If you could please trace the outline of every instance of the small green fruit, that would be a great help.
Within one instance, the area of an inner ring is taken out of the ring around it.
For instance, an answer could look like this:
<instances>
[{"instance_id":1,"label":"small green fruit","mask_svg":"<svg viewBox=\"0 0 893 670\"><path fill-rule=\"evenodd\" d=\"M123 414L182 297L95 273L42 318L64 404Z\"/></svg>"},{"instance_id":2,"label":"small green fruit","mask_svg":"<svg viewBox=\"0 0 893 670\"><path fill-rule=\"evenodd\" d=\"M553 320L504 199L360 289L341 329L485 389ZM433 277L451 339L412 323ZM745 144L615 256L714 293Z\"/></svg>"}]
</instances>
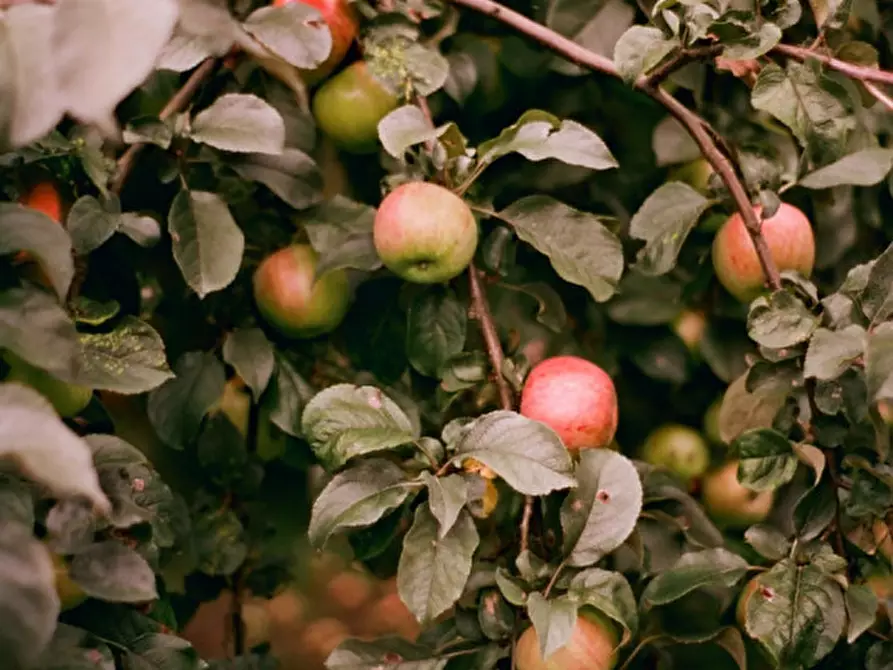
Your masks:
<instances>
[{"instance_id":1,"label":"small green fruit","mask_svg":"<svg viewBox=\"0 0 893 670\"><path fill-rule=\"evenodd\" d=\"M365 62L358 60L324 83L313 98L312 110L318 126L340 149L352 153L362 154L375 152L378 145L378 123L390 112L398 107L398 98L386 88L370 71Z\"/></svg>"},{"instance_id":2,"label":"small green fruit","mask_svg":"<svg viewBox=\"0 0 893 670\"><path fill-rule=\"evenodd\" d=\"M710 178L714 171L712 166L705 158L700 158L695 160L676 166L670 170L668 177L669 181L679 181L688 184L701 193L705 193L708 189Z\"/></svg>"},{"instance_id":3,"label":"small green fruit","mask_svg":"<svg viewBox=\"0 0 893 670\"><path fill-rule=\"evenodd\" d=\"M46 371L30 364L7 350L3 355L4 360L9 364L10 370L4 381L11 382L17 382L31 387L45 397L53 406L59 415L66 418L71 418L76 416L85 409L92 399L93 390L87 387L70 384L55 377Z\"/></svg>"},{"instance_id":4,"label":"small green fruit","mask_svg":"<svg viewBox=\"0 0 893 670\"><path fill-rule=\"evenodd\" d=\"M708 469L710 462L710 455L707 443L699 432L689 427L677 424L667 424L653 431L646 440L642 452L643 460L653 465L667 468L686 482L701 476Z\"/></svg>"},{"instance_id":5,"label":"small green fruit","mask_svg":"<svg viewBox=\"0 0 893 670\"><path fill-rule=\"evenodd\" d=\"M310 245L294 245L275 252L262 261L255 273L253 283L255 301L262 316L269 324L284 335L301 339L312 338L332 331L340 324L347 312L350 300L350 289L347 276L343 270L333 270L325 273L320 277L315 277L318 255Z\"/></svg>"}]
</instances>

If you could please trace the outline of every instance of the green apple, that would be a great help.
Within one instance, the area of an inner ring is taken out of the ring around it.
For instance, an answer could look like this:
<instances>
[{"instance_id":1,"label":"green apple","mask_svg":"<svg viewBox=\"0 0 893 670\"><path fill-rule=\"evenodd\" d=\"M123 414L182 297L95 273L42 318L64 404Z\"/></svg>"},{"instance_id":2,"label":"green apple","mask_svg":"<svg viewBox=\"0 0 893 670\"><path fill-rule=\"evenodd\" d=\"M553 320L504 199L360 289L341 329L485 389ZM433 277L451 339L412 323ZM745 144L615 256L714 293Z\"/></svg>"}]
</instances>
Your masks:
<instances>
[{"instance_id":1,"label":"green apple","mask_svg":"<svg viewBox=\"0 0 893 670\"><path fill-rule=\"evenodd\" d=\"M85 601L88 597L82 588L71 579L68 563L64 557L53 552L48 549L50 555L53 563L55 588L60 601L60 605L61 611L66 611L76 607Z\"/></svg>"},{"instance_id":2,"label":"green apple","mask_svg":"<svg viewBox=\"0 0 893 670\"><path fill-rule=\"evenodd\" d=\"M356 154L374 153L378 146L378 123L390 112L397 108L399 101L371 71L363 60L352 64L324 83L317 92L312 101L312 112L319 128L342 150Z\"/></svg>"},{"instance_id":3,"label":"green apple","mask_svg":"<svg viewBox=\"0 0 893 670\"><path fill-rule=\"evenodd\" d=\"M771 511L775 494L771 491L754 491L742 485L737 478L738 461L734 460L726 463L716 470L706 475L702 482L701 493L704 506L708 514L718 526L733 529L742 529L765 520Z\"/></svg>"},{"instance_id":4,"label":"green apple","mask_svg":"<svg viewBox=\"0 0 893 670\"><path fill-rule=\"evenodd\" d=\"M400 277L410 282L426 284L445 282L457 276L467 268L473 257L478 243L478 225L468 205L459 197L444 187L429 182L409 182L397 187L384 198L375 216L373 234L375 248L385 266Z\"/></svg>"},{"instance_id":5,"label":"green apple","mask_svg":"<svg viewBox=\"0 0 893 670\"><path fill-rule=\"evenodd\" d=\"M706 472L710 464L710 456L708 444L699 432L687 426L676 424L666 424L656 429L647 437L642 450L642 459L653 465L667 468L683 480L689 482Z\"/></svg>"},{"instance_id":6,"label":"green apple","mask_svg":"<svg viewBox=\"0 0 893 670\"><path fill-rule=\"evenodd\" d=\"M616 666L617 660L616 650L619 644L619 639L616 626L603 615L590 608L583 608L578 616L570 640L547 658L543 659L536 631L532 625L522 634L515 645L514 659L516 670L611 670Z\"/></svg>"},{"instance_id":7,"label":"green apple","mask_svg":"<svg viewBox=\"0 0 893 670\"><path fill-rule=\"evenodd\" d=\"M17 382L31 387L45 397L53 406L60 416L68 418L75 417L86 408L93 396L93 390L87 387L67 383L55 377L46 371L32 365L9 351L5 351L2 356L11 368L4 381L10 382Z\"/></svg>"},{"instance_id":8,"label":"green apple","mask_svg":"<svg viewBox=\"0 0 893 670\"><path fill-rule=\"evenodd\" d=\"M703 193L708 190L710 178L714 171L712 166L705 158L700 158L675 166L669 171L668 178L671 181L679 181L688 184L698 191Z\"/></svg>"},{"instance_id":9,"label":"green apple","mask_svg":"<svg viewBox=\"0 0 893 670\"><path fill-rule=\"evenodd\" d=\"M285 336L302 339L315 337L332 331L340 324L347 312L350 300L350 289L346 273L340 269L327 272L320 277L315 277L318 255L310 245L298 244L281 249L264 259L255 272L253 280L254 298L261 316L274 328Z\"/></svg>"},{"instance_id":10,"label":"green apple","mask_svg":"<svg viewBox=\"0 0 893 670\"><path fill-rule=\"evenodd\" d=\"M712 259L717 278L730 294L742 302L749 303L765 291L765 277L753 244L740 213L736 213L727 219L714 238L712 250ZM808 278L812 273L815 257L815 240L810 221L801 210L787 203L782 203L775 214L762 222L761 232L779 271L794 270ZM757 205L754 209L758 217L763 209Z\"/></svg>"},{"instance_id":11,"label":"green apple","mask_svg":"<svg viewBox=\"0 0 893 670\"><path fill-rule=\"evenodd\" d=\"M708 408L703 418L703 430L704 434L711 443L718 445L724 445L725 443L722 438L720 430L720 412L722 405L723 397L719 396Z\"/></svg>"}]
</instances>

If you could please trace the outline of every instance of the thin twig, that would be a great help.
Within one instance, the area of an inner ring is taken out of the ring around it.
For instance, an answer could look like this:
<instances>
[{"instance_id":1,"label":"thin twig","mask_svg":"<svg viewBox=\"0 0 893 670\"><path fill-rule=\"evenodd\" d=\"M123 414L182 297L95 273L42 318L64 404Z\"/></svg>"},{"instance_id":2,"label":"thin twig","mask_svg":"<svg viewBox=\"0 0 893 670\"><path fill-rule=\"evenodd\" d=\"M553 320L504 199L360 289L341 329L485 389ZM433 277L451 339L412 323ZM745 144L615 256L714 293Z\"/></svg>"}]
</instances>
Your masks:
<instances>
[{"instance_id":1,"label":"thin twig","mask_svg":"<svg viewBox=\"0 0 893 670\"><path fill-rule=\"evenodd\" d=\"M707 58L712 58L720 54L723 49L723 45L709 45L711 46L698 47L690 49L678 49L673 56L651 72L647 77L650 86L656 86L665 80L674 72L692 62Z\"/></svg>"},{"instance_id":2,"label":"thin twig","mask_svg":"<svg viewBox=\"0 0 893 670\"><path fill-rule=\"evenodd\" d=\"M171 98L159 114L159 119L163 121L183 110L201 85L213 72L217 63L216 59L210 58L204 61L190 76L184 84ZM114 193L120 193L127 178L134 165L135 160L144 147L145 143L136 143L129 147L118 160L115 173L110 184L110 190Z\"/></svg>"},{"instance_id":3,"label":"thin twig","mask_svg":"<svg viewBox=\"0 0 893 670\"><path fill-rule=\"evenodd\" d=\"M817 60L832 69L842 73L853 79L893 85L893 72L883 70L873 67L860 65L842 60L814 51L809 48L782 44L774 46L771 51L802 62L812 59Z\"/></svg>"},{"instance_id":4,"label":"thin twig","mask_svg":"<svg viewBox=\"0 0 893 670\"><path fill-rule=\"evenodd\" d=\"M889 110L893 112L893 99L888 95L876 84L868 81L862 81L863 86L882 104Z\"/></svg>"},{"instance_id":5,"label":"thin twig","mask_svg":"<svg viewBox=\"0 0 893 670\"><path fill-rule=\"evenodd\" d=\"M566 566L568 561L569 557L566 557L557 567L546 587L543 593L544 598L548 599L552 589L556 583L560 575Z\"/></svg>"},{"instance_id":6,"label":"thin twig","mask_svg":"<svg viewBox=\"0 0 893 670\"><path fill-rule=\"evenodd\" d=\"M740 212L753 243L768 284L773 290L781 287L780 277L767 245L760 232L760 221L752 205L746 189L730 160L719 148L714 138L716 134L705 121L661 88L651 85L649 77L641 76L634 83L635 87L648 95L664 106L687 130L699 146L703 155L726 184ZM456 4L478 11L510 26L545 46L569 61L591 70L619 78L620 74L611 60L584 47L521 14L490 0L451 0Z\"/></svg>"}]
</instances>

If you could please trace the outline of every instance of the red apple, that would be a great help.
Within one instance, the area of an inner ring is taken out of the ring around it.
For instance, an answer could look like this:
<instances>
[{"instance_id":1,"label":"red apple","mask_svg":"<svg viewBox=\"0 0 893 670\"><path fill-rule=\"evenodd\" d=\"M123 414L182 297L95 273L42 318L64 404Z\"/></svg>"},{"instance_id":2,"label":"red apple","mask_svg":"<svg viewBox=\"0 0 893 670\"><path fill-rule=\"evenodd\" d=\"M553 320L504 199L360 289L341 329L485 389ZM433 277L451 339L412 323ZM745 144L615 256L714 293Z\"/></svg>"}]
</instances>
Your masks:
<instances>
[{"instance_id":1,"label":"red apple","mask_svg":"<svg viewBox=\"0 0 893 670\"><path fill-rule=\"evenodd\" d=\"M556 356L545 360L534 367L526 379L522 393L520 408L520 414L550 426L559 436L568 450L574 451L585 448L607 447L614 438L618 422L618 402L613 380L604 370L587 360L573 356Z\"/></svg>"},{"instance_id":2,"label":"red apple","mask_svg":"<svg viewBox=\"0 0 893 670\"><path fill-rule=\"evenodd\" d=\"M387 195L379 207L374 222L374 244L377 252L386 267L402 278L415 283L436 283L445 282L455 277L467 268L473 257L478 243L478 225L469 207L461 198L442 186L425 182L411 182L399 186Z\"/></svg>"},{"instance_id":3,"label":"red apple","mask_svg":"<svg viewBox=\"0 0 893 670\"><path fill-rule=\"evenodd\" d=\"M300 2L318 10L331 32L332 38L332 46L328 58L321 64L311 71L301 71L303 79L308 85L312 85L326 78L343 61L359 32L359 22L352 4L347 0L274 0L272 4L276 6L282 6L294 2Z\"/></svg>"},{"instance_id":4,"label":"red apple","mask_svg":"<svg viewBox=\"0 0 893 670\"><path fill-rule=\"evenodd\" d=\"M762 293L765 287L765 279L754 246L739 212L727 219L714 239L712 254L714 268L719 281L734 297L743 302L749 302ZM815 257L815 241L813 231L809 220L802 211L790 204L782 203L774 216L763 221L761 231L776 265L780 271L795 270L807 277L812 273ZM762 206L755 206L754 210L759 217Z\"/></svg>"},{"instance_id":5,"label":"red apple","mask_svg":"<svg viewBox=\"0 0 893 670\"><path fill-rule=\"evenodd\" d=\"M349 307L350 291L347 276L343 270L333 270L315 278L318 255L310 245L293 245L274 253L263 260L254 274L253 284L255 301L262 316L269 324L286 336L298 338L310 338L332 331L341 323Z\"/></svg>"},{"instance_id":6,"label":"red apple","mask_svg":"<svg viewBox=\"0 0 893 670\"><path fill-rule=\"evenodd\" d=\"M63 204L59 192L52 182L46 181L37 183L20 198L19 202L23 205L41 212L57 223L61 225L63 218ZM52 283L41 266L35 260L29 252L21 250L13 258L13 264L18 265L31 264L29 275L37 283L49 287Z\"/></svg>"},{"instance_id":7,"label":"red apple","mask_svg":"<svg viewBox=\"0 0 893 670\"><path fill-rule=\"evenodd\" d=\"M570 641L546 659L542 658L535 629L531 626L521 636L515 646L514 658L517 670L610 670L615 667L617 660L616 649L619 643L616 627L607 618L593 610L584 609L578 617Z\"/></svg>"},{"instance_id":8,"label":"red apple","mask_svg":"<svg viewBox=\"0 0 893 670\"><path fill-rule=\"evenodd\" d=\"M732 460L704 477L701 491L704 507L708 514L718 526L728 528L745 528L765 520L771 511L775 494L771 491L754 491L742 485L737 479L738 460Z\"/></svg>"}]
</instances>

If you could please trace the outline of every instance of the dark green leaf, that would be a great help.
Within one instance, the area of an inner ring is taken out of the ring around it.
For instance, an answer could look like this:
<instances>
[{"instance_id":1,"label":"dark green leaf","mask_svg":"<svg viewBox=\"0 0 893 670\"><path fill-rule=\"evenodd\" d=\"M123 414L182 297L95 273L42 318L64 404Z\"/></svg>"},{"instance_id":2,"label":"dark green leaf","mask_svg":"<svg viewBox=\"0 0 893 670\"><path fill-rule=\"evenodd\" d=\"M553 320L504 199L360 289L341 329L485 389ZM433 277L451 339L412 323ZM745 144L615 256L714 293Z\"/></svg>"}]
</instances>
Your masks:
<instances>
[{"instance_id":1,"label":"dark green leaf","mask_svg":"<svg viewBox=\"0 0 893 670\"><path fill-rule=\"evenodd\" d=\"M730 448L739 458L738 471L738 480L747 488L757 491L773 490L793 479L799 461L793 450L791 442L782 434L772 429L754 429L742 433L731 443Z\"/></svg>"},{"instance_id":2,"label":"dark green leaf","mask_svg":"<svg viewBox=\"0 0 893 670\"><path fill-rule=\"evenodd\" d=\"M893 322L887 322L880 325L872 331L868 338L865 357L865 373L869 399L893 398Z\"/></svg>"},{"instance_id":3,"label":"dark green leaf","mask_svg":"<svg viewBox=\"0 0 893 670\"><path fill-rule=\"evenodd\" d=\"M312 158L298 149L287 147L277 154L249 153L243 155L233 156L229 165L242 178L263 184L287 204L296 209L302 210L317 204L322 200L323 178L321 171Z\"/></svg>"},{"instance_id":4,"label":"dark green leaf","mask_svg":"<svg viewBox=\"0 0 893 670\"><path fill-rule=\"evenodd\" d=\"M846 591L846 603L848 619L847 632L847 641L850 645L875 623L878 604L878 599L874 592L867 585L851 584Z\"/></svg>"},{"instance_id":5,"label":"dark green leaf","mask_svg":"<svg viewBox=\"0 0 893 670\"><path fill-rule=\"evenodd\" d=\"M333 38L331 28L314 5L297 2L274 6L261 7L248 16L243 25L247 32L282 59L293 66L307 70L314 68L324 62L332 50Z\"/></svg>"},{"instance_id":6,"label":"dark green leaf","mask_svg":"<svg viewBox=\"0 0 893 670\"><path fill-rule=\"evenodd\" d=\"M153 571L144 558L133 549L116 540L107 540L93 545L75 555L70 566L70 577L90 596L110 602L126 602L137 603L151 601L158 598Z\"/></svg>"},{"instance_id":7,"label":"dark green leaf","mask_svg":"<svg viewBox=\"0 0 893 670\"><path fill-rule=\"evenodd\" d=\"M299 215L296 219L306 230L312 246L320 255L316 271L318 277L327 271L342 268L354 268L360 270L373 271L383 266L373 244L372 229L376 210L366 205L352 201L338 194L335 197Z\"/></svg>"},{"instance_id":8,"label":"dark green leaf","mask_svg":"<svg viewBox=\"0 0 893 670\"><path fill-rule=\"evenodd\" d=\"M567 644L570 640L576 625L579 605L575 600L567 596L562 596L549 600L536 592L529 595L527 606L527 611L536 632L542 658L547 659L559 649Z\"/></svg>"},{"instance_id":9,"label":"dark green leaf","mask_svg":"<svg viewBox=\"0 0 893 670\"><path fill-rule=\"evenodd\" d=\"M613 60L622 77L628 82L632 82L639 76L648 72L657 65L680 45L678 40L665 37L660 29L649 26L636 25L629 28L620 38L614 48Z\"/></svg>"},{"instance_id":10,"label":"dark green leaf","mask_svg":"<svg viewBox=\"0 0 893 670\"><path fill-rule=\"evenodd\" d=\"M461 511L469 499L469 487L462 475L451 475L444 477L435 477L425 471L422 476L428 491L429 498L428 503L431 512L437 520L439 525L439 532L438 539L443 539L456 522Z\"/></svg>"},{"instance_id":11,"label":"dark green leaf","mask_svg":"<svg viewBox=\"0 0 893 670\"><path fill-rule=\"evenodd\" d=\"M799 185L812 189L823 189L843 185L869 186L874 185L882 181L890 171L893 166L893 150L876 148L874 149L864 149L848 155L805 176L798 181Z\"/></svg>"},{"instance_id":12,"label":"dark green leaf","mask_svg":"<svg viewBox=\"0 0 893 670\"><path fill-rule=\"evenodd\" d=\"M717 548L684 554L672 568L657 575L648 585L642 595L642 603L644 607L658 606L673 602L698 588L714 585L732 586L746 574L748 563L741 557L723 548Z\"/></svg>"},{"instance_id":13,"label":"dark green leaf","mask_svg":"<svg viewBox=\"0 0 893 670\"><path fill-rule=\"evenodd\" d=\"M422 374L437 378L448 361L462 351L465 343L467 323L467 308L455 295L452 291L433 288L416 295L410 304L408 312L407 343L407 357L414 368Z\"/></svg>"},{"instance_id":14,"label":"dark green leaf","mask_svg":"<svg viewBox=\"0 0 893 670\"><path fill-rule=\"evenodd\" d=\"M247 94L229 93L217 98L212 105L199 113L192 121L190 135L193 140L227 151L244 153L279 154L284 150L285 129L283 120L277 110L260 98Z\"/></svg>"},{"instance_id":15,"label":"dark green leaf","mask_svg":"<svg viewBox=\"0 0 893 670\"><path fill-rule=\"evenodd\" d=\"M232 366L252 391L257 401L267 386L274 369L275 359L273 347L260 328L236 330L227 334L223 347L223 360Z\"/></svg>"},{"instance_id":16,"label":"dark green leaf","mask_svg":"<svg viewBox=\"0 0 893 670\"><path fill-rule=\"evenodd\" d=\"M748 334L756 343L771 349L782 349L807 341L818 326L820 320L811 313L805 304L794 295L784 290L773 292L769 297L761 296L751 304L748 316Z\"/></svg>"},{"instance_id":17,"label":"dark green leaf","mask_svg":"<svg viewBox=\"0 0 893 670\"><path fill-rule=\"evenodd\" d=\"M817 329L811 338L805 359L804 370L804 377L814 377L820 380L829 380L837 378L844 373L852 361L862 355L866 341L866 334L865 329L857 325L851 325L836 331L823 328Z\"/></svg>"},{"instance_id":18,"label":"dark green leaf","mask_svg":"<svg viewBox=\"0 0 893 670\"><path fill-rule=\"evenodd\" d=\"M434 657L429 649L414 644L402 638L394 636L381 638L374 641L365 641L350 639L338 646L327 659L325 667L329 670L378 670L384 664L391 670L443 670L450 659Z\"/></svg>"},{"instance_id":19,"label":"dark green leaf","mask_svg":"<svg viewBox=\"0 0 893 670\"><path fill-rule=\"evenodd\" d=\"M624 630L623 643L632 639L637 634L639 618L634 594L626 578L620 573L597 568L590 568L575 575L568 588L568 594L578 602L595 608L622 626Z\"/></svg>"},{"instance_id":20,"label":"dark green leaf","mask_svg":"<svg viewBox=\"0 0 893 670\"><path fill-rule=\"evenodd\" d=\"M67 217L67 228L71 239L74 252L81 255L85 255L100 247L117 231L120 224L120 203L115 199L104 204L92 196L82 196L72 206Z\"/></svg>"},{"instance_id":21,"label":"dark green leaf","mask_svg":"<svg viewBox=\"0 0 893 670\"><path fill-rule=\"evenodd\" d=\"M59 224L40 211L12 203L0 202L0 255L11 254L25 249L38 260L48 276L57 295L61 298L65 297L74 274L74 268L72 258L72 241L65 229Z\"/></svg>"}]
</instances>

